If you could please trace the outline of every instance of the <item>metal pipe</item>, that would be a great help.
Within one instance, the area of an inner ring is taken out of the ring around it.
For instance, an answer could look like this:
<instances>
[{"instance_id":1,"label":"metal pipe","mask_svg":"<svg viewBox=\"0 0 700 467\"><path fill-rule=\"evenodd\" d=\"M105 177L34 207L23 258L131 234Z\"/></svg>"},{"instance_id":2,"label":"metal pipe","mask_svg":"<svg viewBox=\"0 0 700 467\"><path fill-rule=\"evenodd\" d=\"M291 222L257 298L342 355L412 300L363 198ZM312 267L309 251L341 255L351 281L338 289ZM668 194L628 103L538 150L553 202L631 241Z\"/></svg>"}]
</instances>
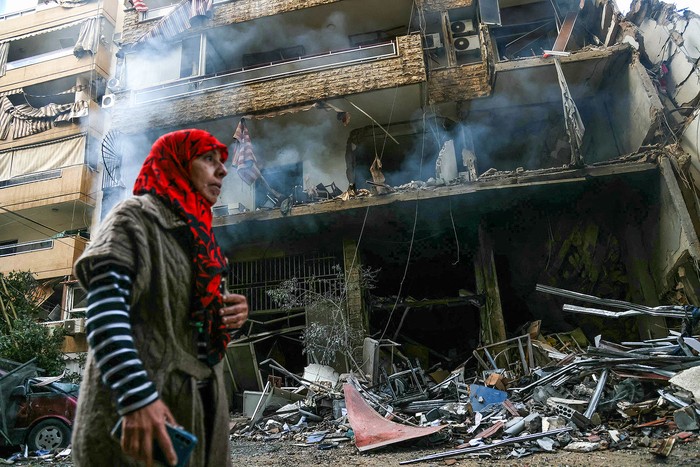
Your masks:
<instances>
[{"instance_id":1,"label":"metal pipe","mask_svg":"<svg viewBox=\"0 0 700 467\"><path fill-rule=\"evenodd\" d=\"M550 436L554 436L574 430L573 427L566 427L541 433L537 433L496 441L490 444L470 447L448 451L441 453L427 456L420 458L398 462L402 465L447 457L481 451L510 444L513 444L533 440Z\"/></svg>"},{"instance_id":2,"label":"metal pipe","mask_svg":"<svg viewBox=\"0 0 700 467\"><path fill-rule=\"evenodd\" d=\"M598 383L587 408L583 415L590 420L598 405L601 397L610 372L609 368L605 368L602 372L599 379Z\"/></svg>"},{"instance_id":3,"label":"metal pipe","mask_svg":"<svg viewBox=\"0 0 700 467\"><path fill-rule=\"evenodd\" d=\"M675 318L684 318L687 314L684 312L673 310L661 310L653 308L644 311L631 309L621 312L616 312L594 308L584 307L566 304L561 307L565 311L602 316L616 319L624 317L645 315Z\"/></svg>"}]
</instances>

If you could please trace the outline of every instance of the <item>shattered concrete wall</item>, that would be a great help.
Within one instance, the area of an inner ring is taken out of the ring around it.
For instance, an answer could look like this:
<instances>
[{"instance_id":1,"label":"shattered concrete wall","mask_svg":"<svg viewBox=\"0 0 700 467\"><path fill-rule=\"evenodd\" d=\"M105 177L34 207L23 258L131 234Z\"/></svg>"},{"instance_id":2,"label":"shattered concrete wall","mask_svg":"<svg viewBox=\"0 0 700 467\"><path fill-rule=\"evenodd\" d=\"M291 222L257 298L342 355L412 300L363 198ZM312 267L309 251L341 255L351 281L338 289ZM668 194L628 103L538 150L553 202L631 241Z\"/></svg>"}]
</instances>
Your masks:
<instances>
[{"instance_id":1,"label":"shattered concrete wall","mask_svg":"<svg viewBox=\"0 0 700 467\"><path fill-rule=\"evenodd\" d=\"M673 4L654 0L635 0L626 18L634 23L638 29L638 37L631 37L632 31L626 29L623 33L623 39L631 43L638 42L640 51L651 69L650 73L668 111L671 125L678 124L682 126L680 140L682 147L692 155L692 169L697 174L700 170L700 155L698 151L698 113L696 109L700 96L700 71L697 64L700 59L700 16L687 10L680 13L676 11ZM700 180L700 177L694 176L694 180Z\"/></svg>"},{"instance_id":2,"label":"shattered concrete wall","mask_svg":"<svg viewBox=\"0 0 700 467\"><path fill-rule=\"evenodd\" d=\"M669 290L674 288L679 267L690 266L689 271L697 268L696 264L700 259L700 243L695 229L691 220L678 183L672 160L674 155L660 157L659 161L662 177L660 181L660 209L659 214L657 244L653 250L654 254L650 269L656 273L656 281L664 289Z\"/></svg>"},{"instance_id":3,"label":"shattered concrete wall","mask_svg":"<svg viewBox=\"0 0 700 467\"><path fill-rule=\"evenodd\" d=\"M700 186L700 156L698 139L700 135L697 105L700 100L700 72L697 67L700 56L700 16L687 10L678 12L672 2L665 3L659 0L634 0L622 25L619 40L629 43L639 50L640 57L664 107L664 137L657 138L656 142L665 145L666 155L658 159L662 176L660 180L660 204L657 243L650 268L662 293L675 295L671 299L683 303L682 278L697 277L700 248L698 244L698 218L696 189ZM693 303L697 297L692 292L684 298Z\"/></svg>"},{"instance_id":4,"label":"shattered concrete wall","mask_svg":"<svg viewBox=\"0 0 700 467\"><path fill-rule=\"evenodd\" d=\"M602 161L618 156L637 152L642 145L653 143L659 135L663 119L663 106L646 71L634 53L628 65L616 76L610 76L606 82L610 84L605 87L600 98L595 99L595 106L599 106L601 111L600 115L607 115L608 119L592 118L586 126L586 135L584 139L586 159L589 163Z\"/></svg>"}]
</instances>

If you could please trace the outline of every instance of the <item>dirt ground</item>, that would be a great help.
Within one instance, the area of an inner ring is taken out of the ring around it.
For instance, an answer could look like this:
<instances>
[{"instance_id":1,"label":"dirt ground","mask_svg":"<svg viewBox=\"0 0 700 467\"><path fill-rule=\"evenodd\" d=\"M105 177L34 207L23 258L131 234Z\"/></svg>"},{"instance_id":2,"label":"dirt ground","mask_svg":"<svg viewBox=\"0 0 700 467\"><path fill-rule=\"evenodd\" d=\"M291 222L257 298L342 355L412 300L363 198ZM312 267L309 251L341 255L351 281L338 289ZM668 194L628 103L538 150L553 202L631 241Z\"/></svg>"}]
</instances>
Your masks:
<instances>
[{"instance_id":1,"label":"dirt ground","mask_svg":"<svg viewBox=\"0 0 700 467\"><path fill-rule=\"evenodd\" d=\"M243 440L231 441L233 465L250 467L330 466L384 467L399 466L401 462L441 453L453 449L449 446L438 446L428 449L416 447L389 447L362 453L349 441L329 449L319 449L318 445L289 442L267 442ZM678 441L667 458L660 457L652 454L650 448L639 446L632 449L595 451L588 453L571 452L560 450L553 452L543 452L520 458L506 458L512 447L503 447L492 453L482 454L482 457L459 457L430 460L407 465L434 467L447 465L466 466L486 465L491 466L596 466L639 467L643 465L685 466L700 465L700 442L696 441L685 443Z\"/></svg>"},{"instance_id":2,"label":"dirt ground","mask_svg":"<svg viewBox=\"0 0 700 467\"><path fill-rule=\"evenodd\" d=\"M445 445L428 448L416 446L398 447L393 446L361 453L350 440L329 449L319 449L318 444L308 444L289 441L253 441L235 438L231 443L232 462L234 466L251 467L294 467L323 466L380 467L399 466L401 462L442 453L453 448ZM487 451L480 456L443 458L409 464L419 467L464 466L542 466L581 467L594 466L637 467L650 465L677 466L700 466L700 442L696 440L689 442L677 442L667 459L650 453L650 448L638 446L632 449L598 451L587 453L570 452L562 450L538 453L526 457L516 458L506 458L513 448L508 446L492 451ZM29 459L14 460L14 466L37 466L72 467L71 459L63 457L49 460ZM0 465L6 464L1 458Z\"/></svg>"}]
</instances>

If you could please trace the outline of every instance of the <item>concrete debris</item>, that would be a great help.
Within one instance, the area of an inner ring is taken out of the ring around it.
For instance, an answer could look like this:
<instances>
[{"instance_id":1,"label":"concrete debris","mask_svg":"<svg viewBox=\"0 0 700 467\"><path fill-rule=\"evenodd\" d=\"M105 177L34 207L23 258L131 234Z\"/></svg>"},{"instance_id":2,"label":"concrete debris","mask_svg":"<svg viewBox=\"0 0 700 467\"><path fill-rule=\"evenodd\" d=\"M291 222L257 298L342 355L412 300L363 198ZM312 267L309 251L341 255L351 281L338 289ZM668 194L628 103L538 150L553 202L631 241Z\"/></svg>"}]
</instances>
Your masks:
<instances>
[{"instance_id":1,"label":"concrete debris","mask_svg":"<svg viewBox=\"0 0 700 467\"><path fill-rule=\"evenodd\" d=\"M579 330L557 335L541 335L539 325L533 325L528 334L476 349L473 358L449 371L438 368L421 368L419 363L397 358L388 370L377 371L378 360L356 373L337 374L329 367L310 365L301 376L293 375L272 359L269 365L301 385L295 388L278 388L276 395L287 394L288 403L275 411L271 408L246 425L237 424L232 436L260 440L279 439L335 447L342 441L353 440L360 451L385 447L398 441L446 446L442 453L402 462L409 463L446 458L453 459L485 451L493 458L520 458L534 453L561 450L580 452L630 448L645 449L658 456L668 456L676 442L695 440L700 429L700 405L697 399L697 370L700 366L700 354L693 348L682 350L674 333L667 339L629 343L616 343L597 337L593 346Z\"/></svg>"}]
</instances>

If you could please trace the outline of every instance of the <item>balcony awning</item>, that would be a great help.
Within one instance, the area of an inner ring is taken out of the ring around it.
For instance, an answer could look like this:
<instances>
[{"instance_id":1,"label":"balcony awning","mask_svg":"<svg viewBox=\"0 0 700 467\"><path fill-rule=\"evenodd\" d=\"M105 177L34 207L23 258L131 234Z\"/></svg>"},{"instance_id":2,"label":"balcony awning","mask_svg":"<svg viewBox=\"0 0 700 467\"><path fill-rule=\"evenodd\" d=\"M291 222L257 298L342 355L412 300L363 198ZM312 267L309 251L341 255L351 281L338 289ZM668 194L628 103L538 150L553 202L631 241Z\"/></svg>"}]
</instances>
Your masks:
<instances>
[{"instance_id":1,"label":"balcony awning","mask_svg":"<svg viewBox=\"0 0 700 467\"><path fill-rule=\"evenodd\" d=\"M69 122L76 118L83 117L88 114L89 102L82 100L65 104L57 104L51 103L36 109L28 104L23 104L16 106L4 95L0 100L0 140L6 140L12 129L13 139L17 139L45 131L54 127L56 123Z\"/></svg>"},{"instance_id":2,"label":"balcony awning","mask_svg":"<svg viewBox=\"0 0 700 467\"><path fill-rule=\"evenodd\" d=\"M171 12L162 18L148 31L145 34L135 41L134 45L139 44L143 44L154 39L170 39L191 28L193 20L205 18L210 16L213 10L213 0L182 0Z\"/></svg>"},{"instance_id":3,"label":"balcony awning","mask_svg":"<svg viewBox=\"0 0 700 467\"><path fill-rule=\"evenodd\" d=\"M89 19L84 18L82 19L52 27L39 30L29 33L23 35L15 36L9 38L1 42L0 43L3 43L15 41L51 32L68 28L75 26Z\"/></svg>"},{"instance_id":4,"label":"balcony awning","mask_svg":"<svg viewBox=\"0 0 700 467\"><path fill-rule=\"evenodd\" d=\"M15 41L68 28L87 22L90 27L81 29L80 36L83 40L83 44L87 40L85 36L86 34L91 32L93 36L97 37L95 32L97 28L93 26L97 24L97 19L101 18L101 16L90 18L85 18L53 27L39 30L22 35L11 37L3 41L0 41L0 77L4 76L6 72L6 68L9 50L9 43ZM92 41L95 43L94 49L96 49L97 40ZM92 37L88 35L87 38ZM95 51L91 49L90 51Z\"/></svg>"},{"instance_id":5,"label":"balcony awning","mask_svg":"<svg viewBox=\"0 0 700 467\"><path fill-rule=\"evenodd\" d=\"M0 181L24 175L81 164L85 163L85 156L86 134L82 134L46 143L25 146L20 148L14 148L8 151L0 152Z\"/></svg>"}]
</instances>

